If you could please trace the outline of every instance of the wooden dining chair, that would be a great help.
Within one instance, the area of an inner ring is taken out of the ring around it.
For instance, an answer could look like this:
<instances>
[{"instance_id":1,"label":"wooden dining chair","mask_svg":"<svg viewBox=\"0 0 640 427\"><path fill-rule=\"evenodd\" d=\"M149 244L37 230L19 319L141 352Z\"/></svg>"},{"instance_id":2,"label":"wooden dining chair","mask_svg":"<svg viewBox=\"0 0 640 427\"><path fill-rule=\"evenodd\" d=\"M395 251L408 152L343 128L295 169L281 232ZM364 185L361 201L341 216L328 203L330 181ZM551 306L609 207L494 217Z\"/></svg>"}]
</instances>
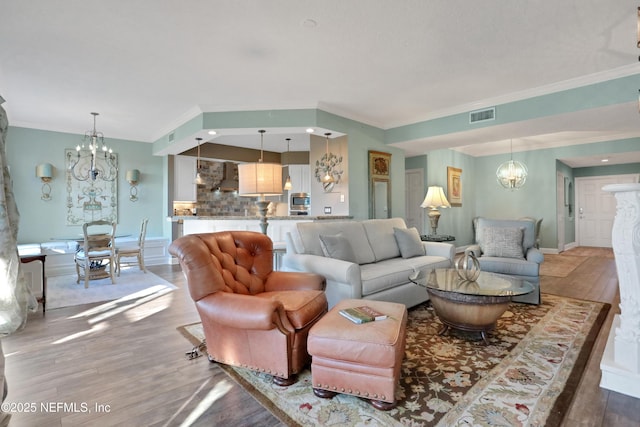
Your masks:
<instances>
[{"instance_id":1,"label":"wooden dining chair","mask_svg":"<svg viewBox=\"0 0 640 427\"><path fill-rule=\"evenodd\" d=\"M74 257L77 275L77 284L83 278L85 283L85 288L89 288L89 280L105 278L110 277L112 283L115 284L114 270L116 257L115 246L115 239L116 223L102 220L83 224L83 228L84 240L82 245L76 253Z\"/></svg>"},{"instance_id":2,"label":"wooden dining chair","mask_svg":"<svg viewBox=\"0 0 640 427\"><path fill-rule=\"evenodd\" d=\"M136 257L139 268L146 274L146 269L144 263L144 247L148 218L143 218L137 244L136 246L116 247L116 263L117 275L120 276L122 258L129 258Z\"/></svg>"}]
</instances>

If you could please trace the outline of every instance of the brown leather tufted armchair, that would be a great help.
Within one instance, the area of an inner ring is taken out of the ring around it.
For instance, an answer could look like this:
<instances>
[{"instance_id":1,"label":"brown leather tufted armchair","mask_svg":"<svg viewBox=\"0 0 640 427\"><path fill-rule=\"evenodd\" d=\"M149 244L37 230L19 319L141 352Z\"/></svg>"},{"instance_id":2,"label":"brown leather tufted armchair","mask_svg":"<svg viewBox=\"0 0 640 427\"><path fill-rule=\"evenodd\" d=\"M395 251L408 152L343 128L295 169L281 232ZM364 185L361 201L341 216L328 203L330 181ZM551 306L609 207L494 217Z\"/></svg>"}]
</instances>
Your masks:
<instances>
[{"instance_id":1,"label":"brown leather tufted armchair","mask_svg":"<svg viewBox=\"0 0 640 427\"><path fill-rule=\"evenodd\" d=\"M317 274L273 271L273 245L270 238L260 233L247 231L228 231L214 233L192 234L176 239L169 247L169 252L177 257L188 282L189 291L201 318L205 335L209 360L272 374L274 383L281 385L290 385L296 381L296 374L311 361L306 347L308 331L327 311L328 306L324 291L325 278Z\"/></svg>"}]
</instances>

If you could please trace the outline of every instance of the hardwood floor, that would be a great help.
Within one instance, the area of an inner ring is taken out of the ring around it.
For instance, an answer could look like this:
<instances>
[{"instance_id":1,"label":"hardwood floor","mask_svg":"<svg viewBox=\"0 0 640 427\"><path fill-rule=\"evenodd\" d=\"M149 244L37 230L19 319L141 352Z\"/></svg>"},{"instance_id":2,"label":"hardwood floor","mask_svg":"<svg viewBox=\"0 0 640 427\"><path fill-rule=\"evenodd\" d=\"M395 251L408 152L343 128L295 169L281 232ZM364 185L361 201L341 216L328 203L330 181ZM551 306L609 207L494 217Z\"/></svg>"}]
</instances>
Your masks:
<instances>
[{"instance_id":1,"label":"hardwood floor","mask_svg":"<svg viewBox=\"0 0 640 427\"><path fill-rule=\"evenodd\" d=\"M35 412L13 414L10 426L93 426L131 425L158 426L190 425L277 426L282 424L236 384L216 364L211 364L203 357L188 361L184 353L192 347L176 330L177 326L200 321L188 294L182 274L178 266L151 266L149 270L175 284L179 289L154 299L135 301L110 312L90 312L97 304L51 310L43 317L41 312L31 314L24 330L2 339L6 362L6 375L9 386L8 403L36 404ZM542 292L612 303L612 309L595 346L571 408L565 418L564 426L640 426L640 400L599 388L600 372L599 364L614 313L619 313L617 283L614 260L601 250L589 251L589 258L565 278L543 277L541 283Z\"/></svg>"},{"instance_id":2,"label":"hardwood floor","mask_svg":"<svg viewBox=\"0 0 640 427\"><path fill-rule=\"evenodd\" d=\"M562 253L562 256L585 256L589 257L565 278L541 276L541 292L576 298L610 303L612 307L600 332L571 406L564 419L563 425L567 427L581 426L598 427L596 426L635 427L640 426L640 400L601 388L599 386L601 376L600 363L609 333L613 316L620 313L618 283L614 257L611 249L599 248L576 248Z\"/></svg>"}]
</instances>

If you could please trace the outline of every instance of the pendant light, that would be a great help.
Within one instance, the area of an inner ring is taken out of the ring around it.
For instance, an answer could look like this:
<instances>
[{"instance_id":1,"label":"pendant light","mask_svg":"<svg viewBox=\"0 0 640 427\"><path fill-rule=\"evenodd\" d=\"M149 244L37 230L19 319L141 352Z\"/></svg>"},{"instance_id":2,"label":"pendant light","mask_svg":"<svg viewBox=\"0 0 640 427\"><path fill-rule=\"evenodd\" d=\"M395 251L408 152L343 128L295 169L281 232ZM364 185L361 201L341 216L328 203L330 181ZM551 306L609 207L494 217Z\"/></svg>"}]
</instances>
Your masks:
<instances>
[{"instance_id":1,"label":"pendant light","mask_svg":"<svg viewBox=\"0 0 640 427\"><path fill-rule=\"evenodd\" d=\"M292 185L291 178L289 172L289 166L288 169L288 173L284 186L284 191L288 191L292 190ZM290 142L291 138L286 138L287 144L287 167L289 164L289 156Z\"/></svg>"},{"instance_id":2,"label":"pendant light","mask_svg":"<svg viewBox=\"0 0 640 427\"><path fill-rule=\"evenodd\" d=\"M257 163L247 163L238 165L239 180L239 196L256 197L260 198L256 202L260 219L260 226L263 234L267 234L268 221L266 217L268 208L270 201L266 200L264 196L274 196L282 194L282 165L274 163L265 163L263 155L263 141L265 130L259 130L260 136L260 158Z\"/></svg>"},{"instance_id":3,"label":"pendant light","mask_svg":"<svg viewBox=\"0 0 640 427\"><path fill-rule=\"evenodd\" d=\"M513 190L521 188L525 184L528 173L527 167L523 163L513 160L512 139L511 142L511 155L510 160L501 164L496 171L497 180L502 187Z\"/></svg>"},{"instance_id":4,"label":"pendant light","mask_svg":"<svg viewBox=\"0 0 640 427\"><path fill-rule=\"evenodd\" d=\"M197 144L197 171L196 176L193 182L194 184L199 185L203 185L204 181L200 173L200 142L203 138L196 138Z\"/></svg>"}]
</instances>

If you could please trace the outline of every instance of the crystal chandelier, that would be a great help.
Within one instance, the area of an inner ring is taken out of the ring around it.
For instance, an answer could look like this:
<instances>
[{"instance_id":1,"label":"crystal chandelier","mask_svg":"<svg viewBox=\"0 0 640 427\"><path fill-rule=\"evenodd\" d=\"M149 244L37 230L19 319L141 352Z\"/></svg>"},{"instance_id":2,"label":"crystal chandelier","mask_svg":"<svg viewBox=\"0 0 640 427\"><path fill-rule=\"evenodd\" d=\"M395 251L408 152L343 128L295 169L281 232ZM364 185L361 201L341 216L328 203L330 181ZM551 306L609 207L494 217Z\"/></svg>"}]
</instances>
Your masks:
<instances>
[{"instance_id":1,"label":"crystal chandelier","mask_svg":"<svg viewBox=\"0 0 640 427\"><path fill-rule=\"evenodd\" d=\"M72 152L68 154L69 171L76 180L83 181L94 180L113 181L117 178L117 163L116 158L111 148L108 148L104 142L104 137L102 133L96 131L96 117L100 114L96 112L92 112L93 118L93 130L85 132L83 143L76 146L76 151L77 155L74 161ZM84 144L88 141L88 145Z\"/></svg>"},{"instance_id":2,"label":"crystal chandelier","mask_svg":"<svg viewBox=\"0 0 640 427\"><path fill-rule=\"evenodd\" d=\"M501 164L496 171L497 179L501 186L508 189L519 189L525 184L528 173L527 167L523 163L513 160L512 141L511 142L511 156L510 160Z\"/></svg>"}]
</instances>

